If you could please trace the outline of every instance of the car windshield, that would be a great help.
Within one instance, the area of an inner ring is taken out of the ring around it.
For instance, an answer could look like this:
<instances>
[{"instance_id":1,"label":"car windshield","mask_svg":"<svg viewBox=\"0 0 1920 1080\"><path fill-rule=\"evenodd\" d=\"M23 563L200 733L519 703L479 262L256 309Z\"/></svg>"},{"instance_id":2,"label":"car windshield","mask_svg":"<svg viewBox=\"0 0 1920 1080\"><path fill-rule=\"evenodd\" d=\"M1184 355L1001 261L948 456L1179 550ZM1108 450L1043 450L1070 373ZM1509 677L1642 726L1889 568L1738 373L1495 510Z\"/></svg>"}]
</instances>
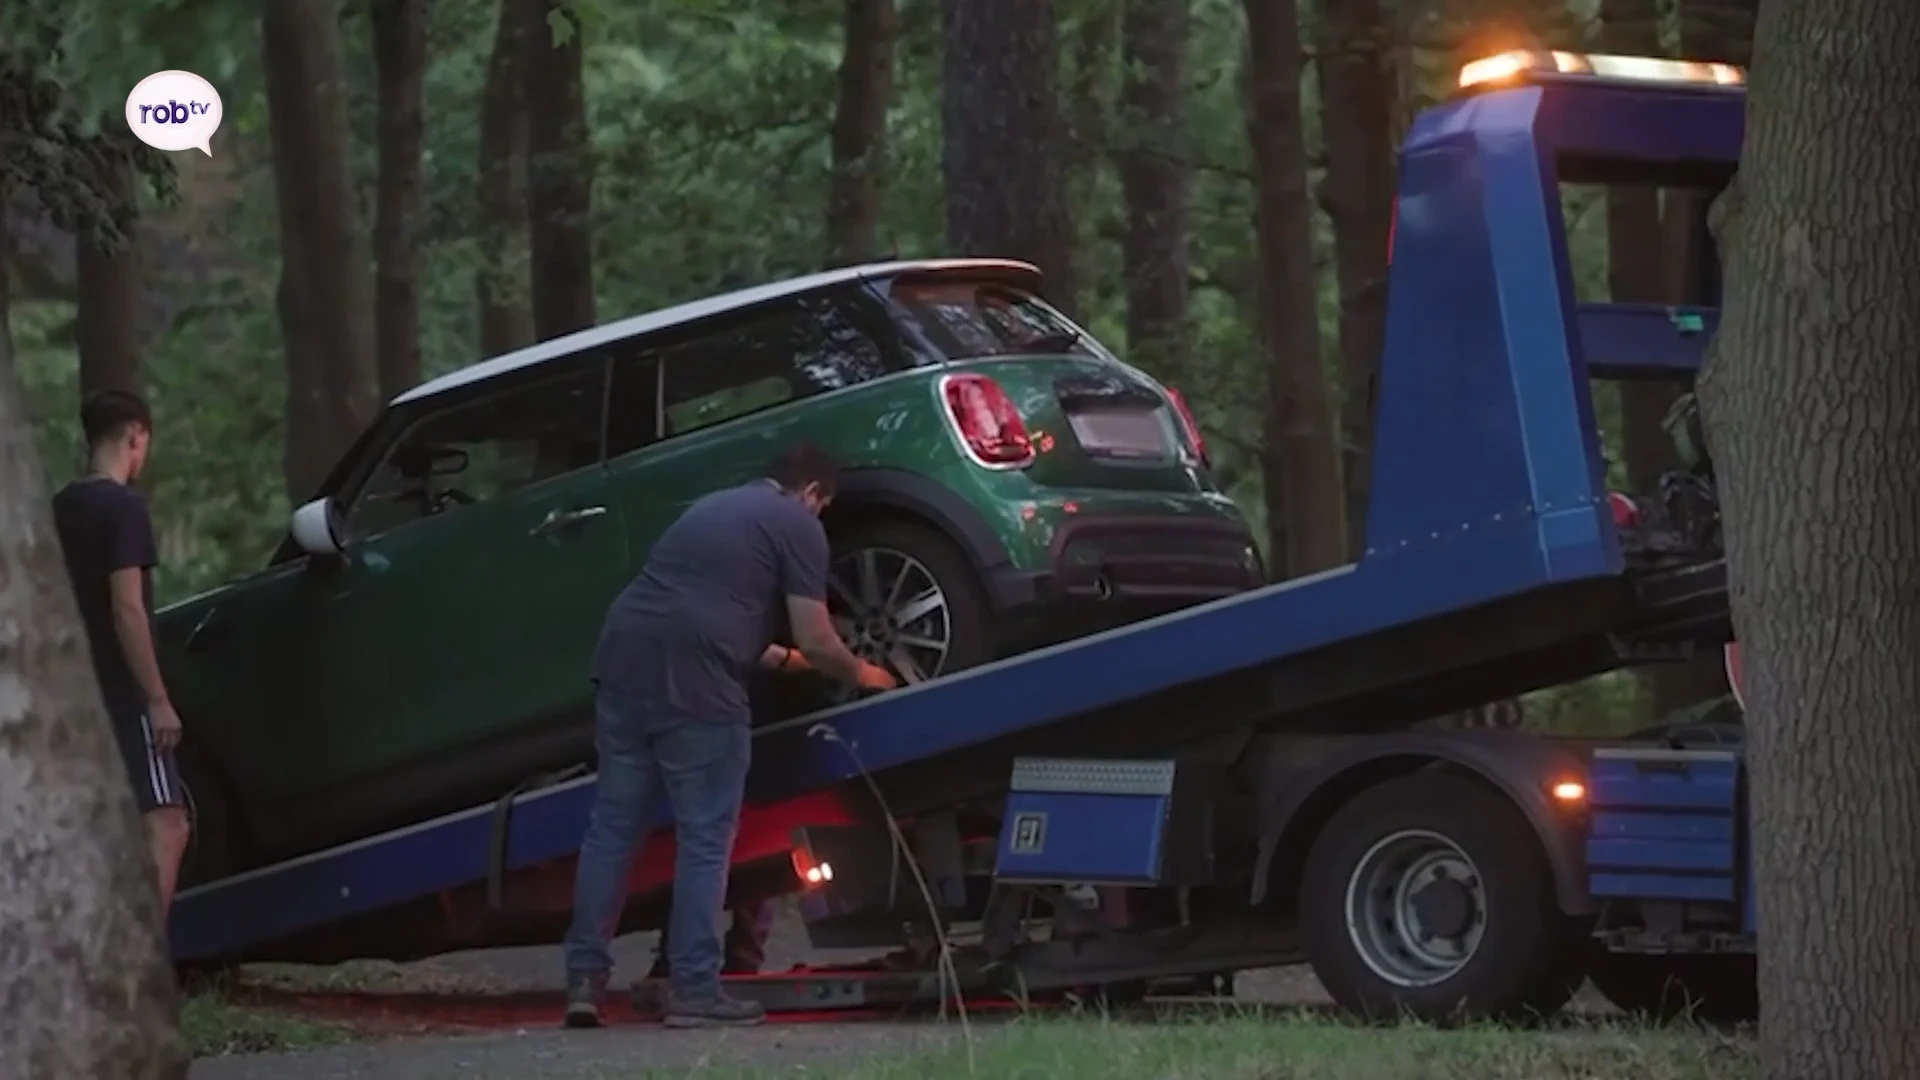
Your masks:
<instances>
[{"instance_id":1,"label":"car windshield","mask_svg":"<svg viewBox=\"0 0 1920 1080\"><path fill-rule=\"evenodd\" d=\"M1032 293L1005 284L943 277L898 279L892 284L890 295L897 308L945 359L954 360L1007 355L1054 354L1101 355L1096 344L1069 320Z\"/></svg>"}]
</instances>

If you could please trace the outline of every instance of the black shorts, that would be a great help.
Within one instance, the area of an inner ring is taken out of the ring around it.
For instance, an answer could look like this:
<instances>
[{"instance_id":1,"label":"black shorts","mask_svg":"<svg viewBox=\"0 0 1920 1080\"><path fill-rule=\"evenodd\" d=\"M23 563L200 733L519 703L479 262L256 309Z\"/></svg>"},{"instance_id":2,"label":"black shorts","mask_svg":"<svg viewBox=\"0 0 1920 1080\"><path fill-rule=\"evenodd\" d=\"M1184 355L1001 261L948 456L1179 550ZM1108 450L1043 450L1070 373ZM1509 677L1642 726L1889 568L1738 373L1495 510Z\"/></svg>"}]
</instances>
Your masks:
<instances>
[{"instance_id":1,"label":"black shorts","mask_svg":"<svg viewBox=\"0 0 1920 1080\"><path fill-rule=\"evenodd\" d=\"M144 707L110 707L109 714L116 741L129 776L139 810L143 813L170 806L186 806L189 800L173 752L158 749L154 744L151 727Z\"/></svg>"}]
</instances>

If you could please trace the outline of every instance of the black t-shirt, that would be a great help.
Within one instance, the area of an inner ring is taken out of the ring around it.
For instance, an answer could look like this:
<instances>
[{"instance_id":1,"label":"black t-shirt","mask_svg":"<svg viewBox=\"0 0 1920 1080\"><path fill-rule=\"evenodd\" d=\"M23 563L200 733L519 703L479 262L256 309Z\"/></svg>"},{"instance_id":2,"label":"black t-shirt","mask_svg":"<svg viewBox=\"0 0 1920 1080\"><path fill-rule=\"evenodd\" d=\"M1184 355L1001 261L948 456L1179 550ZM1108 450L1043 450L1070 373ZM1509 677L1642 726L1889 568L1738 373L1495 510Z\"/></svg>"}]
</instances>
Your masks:
<instances>
[{"instance_id":1,"label":"black t-shirt","mask_svg":"<svg viewBox=\"0 0 1920 1080\"><path fill-rule=\"evenodd\" d=\"M55 523L102 691L110 708L138 707L144 696L129 667L114 626L110 576L119 569L138 568L141 572L145 608L150 616L153 609L151 570L157 563L157 549L148 508L141 493L110 478L90 477L68 484L53 497Z\"/></svg>"},{"instance_id":2,"label":"black t-shirt","mask_svg":"<svg viewBox=\"0 0 1920 1080\"><path fill-rule=\"evenodd\" d=\"M637 694L636 702L668 718L747 722L749 711L747 687L762 653L784 630L786 596L825 600L830 546L821 522L798 501L763 479L712 494L695 502L653 545L642 573L613 601L606 618L592 670L594 680Z\"/></svg>"}]
</instances>

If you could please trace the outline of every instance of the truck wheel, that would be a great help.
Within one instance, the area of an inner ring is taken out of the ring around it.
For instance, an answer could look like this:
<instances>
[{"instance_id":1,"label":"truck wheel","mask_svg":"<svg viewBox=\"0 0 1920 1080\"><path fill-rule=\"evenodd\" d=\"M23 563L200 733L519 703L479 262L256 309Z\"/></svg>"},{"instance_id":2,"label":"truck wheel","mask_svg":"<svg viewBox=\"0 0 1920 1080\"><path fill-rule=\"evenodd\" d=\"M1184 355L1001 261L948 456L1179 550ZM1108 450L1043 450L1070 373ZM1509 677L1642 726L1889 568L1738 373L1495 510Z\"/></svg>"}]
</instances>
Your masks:
<instances>
[{"instance_id":1,"label":"truck wheel","mask_svg":"<svg viewBox=\"0 0 1920 1080\"><path fill-rule=\"evenodd\" d=\"M1578 939L1570 920L1559 910L1550 864L1528 819L1508 798L1467 777L1443 773L1422 773L1386 782L1361 793L1333 816L1308 855L1301 886L1301 929L1309 961L1326 990L1341 1007L1373 1019L1413 1018L1437 1024L1479 1019L1528 1020L1550 1015L1566 1003L1578 985Z\"/></svg>"},{"instance_id":2,"label":"truck wheel","mask_svg":"<svg viewBox=\"0 0 1920 1080\"><path fill-rule=\"evenodd\" d=\"M1598 991L1614 1006L1639 1018L1660 1022L1689 1019L1711 1024L1735 1024L1755 1022L1758 1013L1756 960L1753 956L1733 954L1715 955L1663 956L1613 953L1598 949L1588 963L1588 975Z\"/></svg>"}]
</instances>

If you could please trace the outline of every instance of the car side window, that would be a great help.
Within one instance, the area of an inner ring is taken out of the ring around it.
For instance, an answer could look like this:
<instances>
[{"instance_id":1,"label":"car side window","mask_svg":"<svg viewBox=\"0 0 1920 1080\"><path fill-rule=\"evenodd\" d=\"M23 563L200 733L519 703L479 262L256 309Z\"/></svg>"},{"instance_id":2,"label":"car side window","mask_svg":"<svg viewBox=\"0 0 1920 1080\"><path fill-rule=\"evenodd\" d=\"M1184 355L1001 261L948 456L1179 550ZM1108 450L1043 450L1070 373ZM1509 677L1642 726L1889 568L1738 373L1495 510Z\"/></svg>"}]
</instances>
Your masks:
<instances>
[{"instance_id":1,"label":"car side window","mask_svg":"<svg viewBox=\"0 0 1920 1080\"><path fill-rule=\"evenodd\" d=\"M616 350L612 358L607 415L607 458L613 459L648 445L659 439L662 422L659 409L661 368L658 357L650 353L633 354L631 350Z\"/></svg>"},{"instance_id":2,"label":"car side window","mask_svg":"<svg viewBox=\"0 0 1920 1080\"><path fill-rule=\"evenodd\" d=\"M359 540L379 535L411 523L496 499L527 487L600 463L605 368L600 364L466 401L427 416L400 435L354 499L347 516L350 535Z\"/></svg>"},{"instance_id":3,"label":"car side window","mask_svg":"<svg viewBox=\"0 0 1920 1080\"><path fill-rule=\"evenodd\" d=\"M898 349L885 349L868 331L855 294L816 294L786 300L659 351L664 370L662 401L666 436L684 434L791 401L859 384L908 366L911 361Z\"/></svg>"}]
</instances>

